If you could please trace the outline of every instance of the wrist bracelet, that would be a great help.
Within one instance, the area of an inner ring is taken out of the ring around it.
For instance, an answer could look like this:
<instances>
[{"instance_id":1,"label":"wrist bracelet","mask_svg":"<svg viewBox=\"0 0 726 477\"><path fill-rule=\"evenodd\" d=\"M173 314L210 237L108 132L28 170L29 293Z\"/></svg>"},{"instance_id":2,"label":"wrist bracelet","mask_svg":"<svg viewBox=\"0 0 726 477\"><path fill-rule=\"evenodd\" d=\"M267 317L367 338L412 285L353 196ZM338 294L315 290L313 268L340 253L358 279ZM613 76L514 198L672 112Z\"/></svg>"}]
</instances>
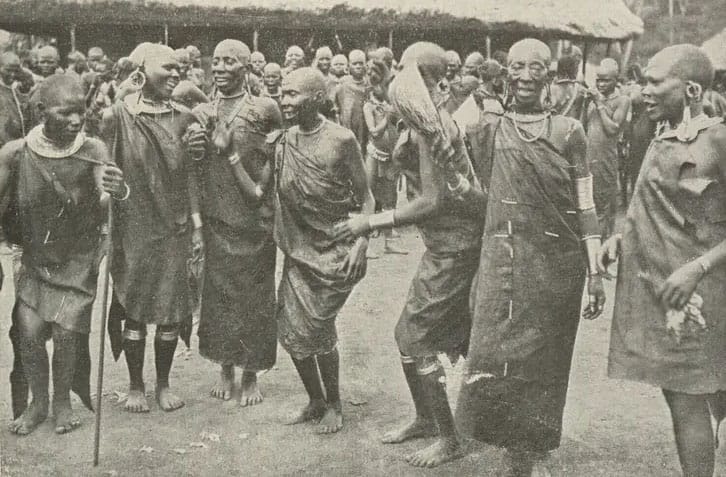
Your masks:
<instances>
[{"instance_id":1,"label":"wrist bracelet","mask_svg":"<svg viewBox=\"0 0 726 477\"><path fill-rule=\"evenodd\" d=\"M125 192L124 196L121 198L117 198L112 195L111 196L114 200L119 201L123 201L127 200L130 194L130 188L127 183L124 182Z\"/></svg>"},{"instance_id":2,"label":"wrist bracelet","mask_svg":"<svg viewBox=\"0 0 726 477\"><path fill-rule=\"evenodd\" d=\"M239 154L235 153L228 157L229 164L232 165L233 165L239 162L240 161L240 157Z\"/></svg>"},{"instance_id":3,"label":"wrist bracelet","mask_svg":"<svg viewBox=\"0 0 726 477\"><path fill-rule=\"evenodd\" d=\"M201 228L203 224L202 222L200 213L192 213L190 217L193 225L194 230L195 229L199 229Z\"/></svg>"},{"instance_id":4,"label":"wrist bracelet","mask_svg":"<svg viewBox=\"0 0 726 477\"><path fill-rule=\"evenodd\" d=\"M264 191L260 185L256 183L254 191L255 195L258 199L260 198L264 195Z\"/></svg>"},{"instance_id":5,"label":"wrist bracelet","mask_svg":"<svg viewBox=\"0 0 726 477\"><path fill-rule=\"evenodd\" d=\"M380 228L384 228L391 227L395 226L395 221L394 210L389 210L376 214L370 215L368 219L369 230L375 230Z\"/></svg>"},{"instance_id":6,"label":"wrist bracelet","mask_svg":"<svg viewBox=\"0 0 726 477\"><path fill-rule=\"evenodd\" d=\"M704 275L708 273L711 267L709 262L705 258L701 257L696 260L697 262L700 266L702 270Z\"/></svg>"}]
</instances>

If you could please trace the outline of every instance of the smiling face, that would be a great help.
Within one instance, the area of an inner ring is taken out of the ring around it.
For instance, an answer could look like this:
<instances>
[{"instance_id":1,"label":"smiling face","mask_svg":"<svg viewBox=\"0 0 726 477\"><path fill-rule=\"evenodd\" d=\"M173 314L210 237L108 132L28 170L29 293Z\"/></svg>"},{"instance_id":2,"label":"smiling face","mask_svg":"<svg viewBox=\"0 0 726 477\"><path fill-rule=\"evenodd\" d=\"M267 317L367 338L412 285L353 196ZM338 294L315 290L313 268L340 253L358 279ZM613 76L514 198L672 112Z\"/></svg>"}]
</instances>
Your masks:
<instances>
[{"instance_id":1,"label":"smiling face","mask_svg":"<svg viewBox=\"0 0 726 477\"><path fill-rule=\"evenodd\" d=\"M545 44L535 40L523 40L513 46L509 53L508 79L510 88L519 107L531 108L539 105L542 93L546 83L550 57L549 49Z\"/></svg>"},{"instance_id":2,"label":"smiling face","mask_svg":"<svg viewBox=\"0 0 726 477\"><path fill-rule=\"evenodd\" d=\"M144 96L158 100L168 100L171 96L174 89L178 84L180 80L179 65L173 55L173 50L161 48L146 56L144 63L144 72L146 77L146 81L143 90Z\"/></svg>"},{"instance_id":3,"label":"smiling face","mask_svg":"<svg viewBox=\"0 0 726 477\"><path fill-rule=\"evenodd\" d=\"M240 91L243 85L245 73L249 59L249 50L245 51L245 47L233 42L225 40L218 45L213 53L212 66L212 71L215 84L221 93L227 95L231 95Z\"/></svg>"}]
</instances>

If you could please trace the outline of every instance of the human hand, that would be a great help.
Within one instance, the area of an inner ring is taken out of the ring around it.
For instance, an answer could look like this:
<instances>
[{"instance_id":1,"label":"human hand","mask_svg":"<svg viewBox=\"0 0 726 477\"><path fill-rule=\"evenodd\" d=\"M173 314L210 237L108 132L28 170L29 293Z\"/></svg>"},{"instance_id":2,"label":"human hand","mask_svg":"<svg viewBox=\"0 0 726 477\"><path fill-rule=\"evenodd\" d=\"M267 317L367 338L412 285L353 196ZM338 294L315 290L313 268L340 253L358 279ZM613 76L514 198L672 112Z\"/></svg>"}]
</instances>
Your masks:
<instances>
[{"instance_id":1,"label":"human hand","mask_svg":"<svg viewBox=\"0 0 726 477\"><path fill-rule=\"evenodd\" d=\"M345 221L335 225L333 229L333 237L336 242L346 241L366 234L370 231L369 216L364 214L356 215Z\"/></svg>"},{"instance_id":2,"label":"human hand","mask_svg":"<svg viewBox=\"0 0 726 477\"><path fill-rule=\"evenodd\" d=\"M659 288L657 292L662 302L665 307L677 310L683 309L688 302L705 272L702 266L696 261L691 261L682 266L672 273L664 283Z\"/></svg>"},{"instance_id":3,"label":"human hand","mask_svg":"<svg viewBox=\"0 0 726 477\"><path fill-rule=\"evenodd\" d=\"M198 160L202 159L206 150L207 138L205 130L197 123L192 123L187 129L182 138L183 143L187 152L193 159Z\"/></svg>"},{"instance_id":4,"label":"human hand","mask_svg":"<svg viewBox=\"0 0 726 477\"><path fill-rule=\"evenodd\" d=\"M351 249L344 265L347 279L357 281L364 276L366 269L366 261L368 241L366 238L359 238Z\"/></svg>"},{"instance_id":5,"label":"human hand","mask_svg":"<svg viewBox=\"0 0 726 477\"><path fill-rule=\"evenodd\" d=\"M101 179L102 190L116 197L118 196L122 196L125 192L123 173L115 164L104 164Z\"/></svg>"},{"instance_id":6,"label":"human hand","mask_svg":"<svg viewBox=\"0 0 726 477\"><path fill-rule=\"evenodd\" d=\"M606 300L602 279L602 277L598 275L591 275L588 279L588 284L587 288L589 299L589 303L582 312L582 317L588 320L594 320L602 314Z\"/></svg>"},{"instance_id":7,"label":"human hand","mask_svg":"<svg viewBox=\"0 0 726 477\"><path fill-rule=\"evenodd\" d=\"M621 252L622 234L616 234L612 236L602 244L597 254L597 266L599 274L608 279L612 278L608 271L608 266L616 261Z\"/></svg>"}]
</instances>

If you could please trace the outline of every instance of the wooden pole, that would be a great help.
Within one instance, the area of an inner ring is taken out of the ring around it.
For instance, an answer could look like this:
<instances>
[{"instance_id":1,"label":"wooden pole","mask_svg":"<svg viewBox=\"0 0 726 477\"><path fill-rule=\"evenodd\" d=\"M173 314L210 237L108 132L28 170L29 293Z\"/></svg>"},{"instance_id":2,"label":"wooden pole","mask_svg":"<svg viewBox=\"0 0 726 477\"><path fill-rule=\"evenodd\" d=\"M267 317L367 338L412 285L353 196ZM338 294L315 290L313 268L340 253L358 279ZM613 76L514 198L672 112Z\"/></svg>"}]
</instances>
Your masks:
<instances>
[{"instance_id":1,"label":"wooden pole","mask_svg":"<svg viewBox=\"0 0 726 477\"><path fill-rule=\"evenodd\" d=\"M108 290L110 283L110 271L112 264L112 257L113 249L112 244L113 222L113 199L109 196L107 208L107 217L108 225L107 230L108 236L106 242L106 267L102 278L101 313L99 355L98 356L98 371L96 395L95 422L94 443L93 466L97 467L99 463L101 428L101 421L104 367L105 339L108 311Z\"/></svg>"},{"instance_id":2,"label":"wooden pole","mask_svg":"<svg viewBox=\"0 0 726 477\"><path fill-rule=\"evenodd\" d=\"M621 63L621 73L626 71L632 52L633 44L633 40L632 38L627 41Z\"/></svg>"},{"instance_id":3,"label":"wooden pole","mask_svg":"<svg viewBox=\"0 0 726 477\"><path fill-rule=\"evenodd\" d=\"M583 61L582 69L583 81L585 78L586 71L587 65L587 60L589 47L589 43L585 42L583 49L583 56L582 63Z\"/></svg>"},{"instance_id":4,"label":"wooden pole","mask_svg":"<svg viewBox=\"0 0 726 477\"><path fill-rule=\"evenodd\" d=\"M608 57L610 57L612 48L612 42L608 42L607 44L605 56Z\"/></svg>"},{"instance_id":5,"label":"wooden pole","mask_svg":"<svg viewBox=\"0 0 726 477\"><path fill-rule=\"evenodd\" d=\"M76 50L76 26L74 23L70 28L70 44L71 52L77 51Z\"/></svg>"},{"instance_id":6,"label":"wooden pole","mask_svg":"<svg viewBox=\"0 0 726 477\"><path fill-rule=\"evenodd\" d=\"M492 54L491 47L491 38L489 34L487 34L486 37L486 53L487 59L491 59L491 52Z\"/></svg>"},{"instance_id":7,"label":"wooden pole","mask_svg":"<svg viewBox=\"0 0 726 477\"><path fill-rule=\"evenodd\" d=\"M253 41L252 39L253 47L253 51L259 51L259 32L256 28L253 32Z\"/></svg>"},{"instance_id":8,"label":"wooden pole","mask_svg":"<svg viewBox=\"0 0 726 477\"><path fill-rule=\"evenodd\" d=\"M674 11L674 0L669 0L669 17L670 25L669 40L671 45L675 43L675 38Z\"/></svg>"},{"instance_id":9,"label":"wooden pole","mask_svg":"<svg viewBox=\"0 0 726 477\"><path fill-rule=\"evenodd\" d=\"M168 46L169 42L169 33L168 24L164 24L164 45Z\"/></svg>"},{"instance_id":10,"label":"wooden pole","mask_svg":"<svg viewBox=\"0 0 726 477\"><path fill-rule=\"evenodd\" d=\"M391 28L388 32L388 48L392 50L393 50L393 43L394 39L393 35L393 31Z\"/></svg>"}]
</instances>

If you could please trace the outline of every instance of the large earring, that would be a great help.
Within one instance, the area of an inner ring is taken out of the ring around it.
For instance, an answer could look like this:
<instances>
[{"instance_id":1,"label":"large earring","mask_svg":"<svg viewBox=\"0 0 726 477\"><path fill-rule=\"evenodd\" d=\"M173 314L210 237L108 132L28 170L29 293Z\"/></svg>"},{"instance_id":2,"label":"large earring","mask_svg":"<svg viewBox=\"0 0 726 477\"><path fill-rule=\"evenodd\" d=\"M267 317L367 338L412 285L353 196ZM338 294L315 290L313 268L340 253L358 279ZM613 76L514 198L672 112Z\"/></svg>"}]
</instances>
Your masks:
<instances>
[{"instance_id":1,"label":"large earring","mask_svg":"<svg viewBox=\"0 0 726 477\"><path fill-rule=\"evenodd\" d=\"M136 68L129 76L129 79L132 85L139 91L143 88L146 82L146 75L142 72L140 68Z\"/></svg>"},{"instance_id":2,"label":"large earring","mask_svg":"<svg viewBox=\"0 0 726 477\"><path fill-rule=\"evenodd\" d=\"M702 88L700 84L693 82L689 81L686 86L686 94L687 100L694 101L701 101L702 97Z\"/></svg>"}]
</instances>

